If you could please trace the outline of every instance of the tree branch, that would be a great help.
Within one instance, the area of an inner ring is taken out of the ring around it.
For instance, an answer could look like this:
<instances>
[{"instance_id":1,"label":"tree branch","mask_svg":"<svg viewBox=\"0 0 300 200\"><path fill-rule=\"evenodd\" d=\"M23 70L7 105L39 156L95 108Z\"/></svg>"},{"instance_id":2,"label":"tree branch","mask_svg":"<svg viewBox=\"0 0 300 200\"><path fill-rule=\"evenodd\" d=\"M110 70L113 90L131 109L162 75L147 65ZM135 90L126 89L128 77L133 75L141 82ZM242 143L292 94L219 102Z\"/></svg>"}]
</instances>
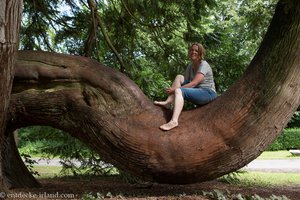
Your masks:
<instances>
[{"instance_id":1,"label":"tree branch","mask_svg":"<svg viewBox=\"0 0 300 200\"><path fill-rule=\"evenodd\" d=\"M84 56L89 57L91 56L91 53L93 45L95 42L97 37L96 34L97 30L97 26L96 17L97 13L95 9L96 9L96 5L94 5L95 2L88 0L88 3L91 13L92 22L91 25L88 38L85 45L84 50Z\"/></svg>"},{"instance_id":2,"label":"tree branch","mask_svg":"<svg viewBox=\"0 0 300 200\"><path fill-rule=\"evenodd\" d=\"M126 70L127 68L123 60L118 52L112 43L106 31L105 25L104 24L102 20L102 19L97 11L96 3L95 0L88 0L88 2L90 9L94 15L96 22L99 26L104 37L109 47L115 55L120 64L121 68L120 71L124 73L129 73Z\"/></svg>"}]
</instances>

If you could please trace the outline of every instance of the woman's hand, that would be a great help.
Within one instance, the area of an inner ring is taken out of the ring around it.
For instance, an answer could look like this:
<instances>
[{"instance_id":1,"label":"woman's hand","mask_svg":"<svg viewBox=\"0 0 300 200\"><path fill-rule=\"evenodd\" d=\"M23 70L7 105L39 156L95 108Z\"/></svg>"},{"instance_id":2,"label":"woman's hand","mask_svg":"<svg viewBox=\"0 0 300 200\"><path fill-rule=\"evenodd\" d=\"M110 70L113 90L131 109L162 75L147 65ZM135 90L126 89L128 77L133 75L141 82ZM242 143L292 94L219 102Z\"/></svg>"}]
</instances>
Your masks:
<instances>
[{"instance_id":1,"label":"woman's hand","mask_svg":"<svg viewBox=\"0 0 300 200\"><path fill-rule=\"evenodd\" d=\"M176 88L169 87L171 88L166 88L165 91L168 95L174 94L174 93L176 89Z\"/></svg>"}]
</instances>

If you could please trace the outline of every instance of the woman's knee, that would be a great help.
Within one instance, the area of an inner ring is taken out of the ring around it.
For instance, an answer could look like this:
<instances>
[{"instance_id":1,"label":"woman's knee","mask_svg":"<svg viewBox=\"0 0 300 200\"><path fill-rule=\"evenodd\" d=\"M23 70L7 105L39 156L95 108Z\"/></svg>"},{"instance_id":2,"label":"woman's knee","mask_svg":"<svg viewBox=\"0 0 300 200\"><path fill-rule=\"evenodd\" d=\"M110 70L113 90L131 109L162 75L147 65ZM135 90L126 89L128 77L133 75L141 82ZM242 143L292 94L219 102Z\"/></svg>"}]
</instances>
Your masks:
<instances>
[{"instance_id":1,"label":"woman's knee","mask_svg":"<svg viewBox=\"0 0 300 200\"><path fill-rule=\"evenodd\" d=\"M180 83L181 85L184 81L184 76L182 75L177 75L175 79L177 79Z\"/></svg>"},{"instance_id":2,"label":"woman's knee","mask_svg":"<svg viewBox=\"0 0 300 200\"><path fill-rule=\"evenodd\" d=\"M182 96L182 90L179 88L175 89L175 93L174 91L175 96L180 95Z\"/></svg>"}]
</instances>

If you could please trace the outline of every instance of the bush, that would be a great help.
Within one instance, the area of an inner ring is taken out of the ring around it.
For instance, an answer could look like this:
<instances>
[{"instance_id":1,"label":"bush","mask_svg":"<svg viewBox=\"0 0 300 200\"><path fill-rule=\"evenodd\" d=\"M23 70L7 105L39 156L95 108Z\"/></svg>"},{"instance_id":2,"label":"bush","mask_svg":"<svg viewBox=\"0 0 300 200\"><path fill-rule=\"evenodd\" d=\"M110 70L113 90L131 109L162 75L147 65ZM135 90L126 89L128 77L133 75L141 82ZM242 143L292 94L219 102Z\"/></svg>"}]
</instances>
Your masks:
<instances>
[{"instance_id":1,"label":"bush","mask_svg":"<svg viewBox=\"0 0 300 200\"><path fill-rule=\"evenodd\" d=\"M289 129L285 129L281 135L279 135L277 139L269 146L267 150L272 151L284 150L295 149L300 149L300 128L291 128Z\"/></svg>"},{"instance_id":2,"label":"bush","mask_svg":"<svg viewBox=\"0 0 300 200\"><path fill-rule=\"evenodd\" d=\"M293 128L300 127L300 111L296 111L289 122L287 126L290 128Z\"/></svg>"}]
</instances>

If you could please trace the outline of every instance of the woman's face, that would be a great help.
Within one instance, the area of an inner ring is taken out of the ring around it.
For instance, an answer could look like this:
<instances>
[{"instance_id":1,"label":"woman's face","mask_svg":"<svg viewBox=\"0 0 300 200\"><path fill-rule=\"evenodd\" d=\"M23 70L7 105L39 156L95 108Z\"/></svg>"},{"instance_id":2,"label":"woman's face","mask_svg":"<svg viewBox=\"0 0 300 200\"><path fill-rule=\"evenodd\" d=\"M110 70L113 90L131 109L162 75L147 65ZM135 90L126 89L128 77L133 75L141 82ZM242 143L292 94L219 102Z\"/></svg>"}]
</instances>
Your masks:
<instances>
[{"instance_id":1,"label":"woman's face","mask_svg":"<svg viewBox=\"0 0 300 200\"><path fill-rule=\"evenodd\" d=\"M196 45L192 45L192 46L189 51L189 55L191 60L193 61L197 61L200 60L201 54L200 56L199 47Z\"/></svg>"}]
</instances>

